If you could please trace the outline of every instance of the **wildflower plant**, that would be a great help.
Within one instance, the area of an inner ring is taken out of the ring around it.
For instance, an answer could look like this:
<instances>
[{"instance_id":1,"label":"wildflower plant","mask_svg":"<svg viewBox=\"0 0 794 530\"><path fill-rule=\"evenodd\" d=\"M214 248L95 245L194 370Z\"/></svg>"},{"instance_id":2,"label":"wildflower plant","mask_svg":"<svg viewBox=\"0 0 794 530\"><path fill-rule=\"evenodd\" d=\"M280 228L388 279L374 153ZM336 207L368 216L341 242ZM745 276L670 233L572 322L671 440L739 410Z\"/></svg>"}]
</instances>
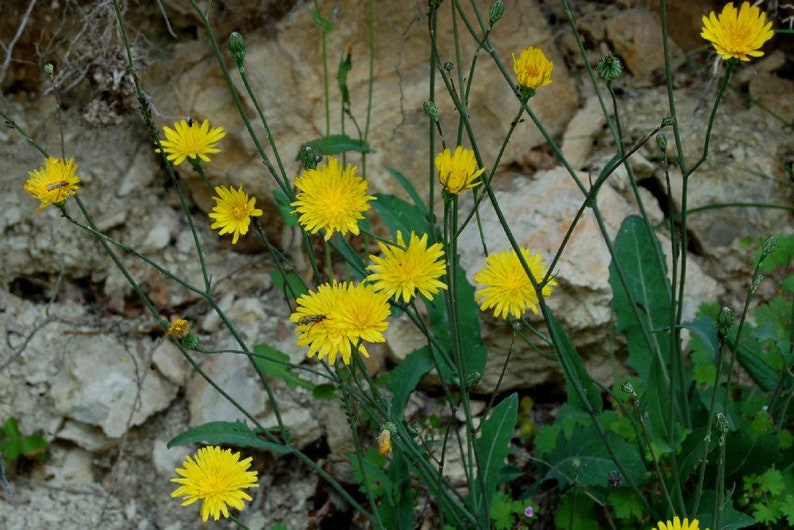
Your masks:
<instances>
[{"instance_id":1,"label":"wildflower plant","mask_svg":"<svg viewBox=\"0 0 794 530\"><path fill-rule=\"evenodd\" d=\"M203 356L222 352L205 349L185 318L169 321L117 255L127 253L200 298L217 314L235 345L222 353L246 355L258 375L275 421L269 426L219 388L246 421L218 421L194 427L172 439L170 445L201 445L176 471L174 496L187 505L201 501L201 520L232 518L258 493L258 474L250 468L254 450L293 459L322 480L373 528L521 528L545 518L561 527L596 527L608 520L611 527L692 530L783 521L787 504L763 512L761 499L791 477L791 359L790 320L792 273L770 242L760 246L746 305L737 320L730 311L705 307L697 320L684 321L688 182L708 156L710 140L735 63L760 56L773 31L763 12L746 2L703 17L702 36L728 63L712 101L701 150L693 162L683 148L672 80L671 57L665 56L669 106L659 110L659 126L632 144L624 133L624 115L612 82L624 75L620 61L610 54L593 67L571 14L570 28L581 49L615 149L614 155L589 182L573 170L532 109L534 92L552 83L551 45L529 45L513 58L512 72L492 31L514 7L497 0L486 13L452 10L461 23L448 29L457 41L472 39L478 51L458 65L443 57L437 42L440 1L427 2L433 96L423 105L427 128L427 171L421 189L393 167L388 170L403 190L400 196L372 192L367 176L383 169L368 167L371 140L355 119L346 75L353 69L351 49L341 55L337 77L342 131L331 132L331 96L326 105L326 135L307 141L299 154L303 169L285 163L262 104L248 81L244 35L234 33L223 51L204 10L190 0L260 157L285 223L300 231L307 267L300 272L260 228L257 198L242 189L211 183L200 167L221 151L224 128L182 119L164 128L161 140L138 77L134 77L144 120L189 223L202 273L201 286L180 278L152 258L101 232L77 192L80 182L73 159L45 157L45 167L31 171L24 188L45 206L56 203L68 221L95 238L126 278L164 334L200 374ZM626 368L614 387L593 378L553 308L566 280L556 267L585 211L592 212L612 260L608 271L616 329L626 347ZM493 183L504 152L518 127L536 127L581 193L581 207L559 238L559 248L527 248L500 211ZM202 241L203 229L232 236L232 245L249 232L272 256L274 284L286 299L284 310L306 359L298 363L269 344L250 344L217 300ZM355 452L349 456L362 496L354 493L291 440L273 384L277 380L311 392L315 399L333 398L347 415ZM495 357L483 337L481 322L510 334L510 348L496 372L505 374L515 351L542 351L555 361L565 385L566 400L553 422L538 427L516 392L482 385ZM495 159L484 159L479 134L466 110L478 103L456 71L467 71L466 82L477 82L483 60L495 63L516 114L505 118L505 135ZM660 171L667 176L668 196L680 189L680 214L659 227L650 223L631 163L633 153L656 142ZM598 201L604 182L619 169L627 175L639 209L610 234ZM397 317L413 325L422 340L390 373L373 376L365 361L387 347L390 327ZM770 262L787 271L785 294L757 320L781 325L753 327L746 322L750 300ZM174 169L187 160L215 192L209 223L197 223ZM446 414L415 421L407 416L408 405L427 375ZM467 225L477 231L484 266L477 270L460 258L459 243ZM532 487L512 483L530 472L507 463L514 447L532 443ZM496 213L500 234L485 233L481 220L488 202ZM447 459L453 449L458 457L463 483L454 483L447 474ZM545 513L538 498L553 483L555 513ZM322 44L334 26L317 11L313 12ZM726 466L730 456L745 453L754 469ZM670 271L657 234L663 230L671 240ZM431 513L432 523L414 521L420 501ZM484 412L477 412L473 402L477 393L489 395ZM63 203L73 196L82 217L71 216ZM681 170L681 183L670 184L671 162ZM731 492L737 483L744 485L745 506ZM344 120L355 121L359 137L348 136ZM741 369L752 384L740 386L735 374ZM326 48L317 69L328 72ZM249 109L255 109L259 127L253 127ZM496 235L508 244L494 249ZM784 468L781 478L766 471ZM127 28L119 9L119 30ZM243 91L231 79L239 75ZM663 132L673 132L670 146Z\"/></svg>"}]
</instances>

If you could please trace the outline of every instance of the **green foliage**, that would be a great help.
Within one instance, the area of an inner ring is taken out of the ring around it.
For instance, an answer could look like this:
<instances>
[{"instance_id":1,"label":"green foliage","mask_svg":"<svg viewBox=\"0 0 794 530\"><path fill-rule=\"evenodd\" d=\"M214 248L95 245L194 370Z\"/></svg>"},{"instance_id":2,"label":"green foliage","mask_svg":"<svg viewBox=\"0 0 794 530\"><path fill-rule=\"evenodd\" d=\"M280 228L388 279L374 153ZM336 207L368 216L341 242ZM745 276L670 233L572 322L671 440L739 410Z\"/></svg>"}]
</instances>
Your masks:
<instances>
[{"instance_id":1,"label":"green foliage","mask_svg":"<svg viewBox=\"0 0 794 530\"><path fill-rule=\"evenodd\" d=\"M489 417L483 420L481 427L481 436L475 440L475 446L479 452L480 463L479 468L480 475L472 485L474 499L484 498L486 505L490 505L492 499L498 485L501 471L505 466L505 459L510 451L509 443L513 435L517 420L518 400L517 395L513 393L494 407Z\"/></svg>"},{"instance_id":2,"label":"green foliage","mask_svg":"<svg viewBox=\"0 0 794 530\"><path fill-rule=\"evenodd\" d=\"M491 518L493 521L493 526L495 530L510 530L515 528L516 524L525 518L524 511L528 502L520 500L514 500L502 491L497 491L492 499L491 508Z\"/></svg>"},{"instance_id":3,"label":"green foliage","mask_svg":"<svg viewBox=\"0 0 794 530\"><path fill-rule=\"evenodd\" d=\"M252 355L252 362L259 373L270 378L283 380L290 388L301 387L313 392L316 386L313 382L307 380L301 377L297 374L292 366L288 355L264 344L259 344L254 346L254 355Z\"/></svg>"},{"instance_id":4,"label":"green foliage","mask_svg":"<svg viewBox=\"0 0 794 530\"><path fill-rule=\"evenodd\" d=\"M18 462L22 459L27 460L39 460L43 459L50 447L48 442L39 434L22 435L17 420L13 417L9 417L3 425L0 431L0 452L3 456L6 468L10 470L16 470Z\"/></svg>"},{"instance_id":5,"label":"green foliage","mask_svg":"<svg viewBox=\"0 0 794 530\"><path fill-rule=\"evenodd\" d=\"M169 441L167 447L172 447L190 444L229 445L267 450L282 454L294 452L292 448L284 444L265 440L265 436L272 435L274 431L268 432L261 429L253 429L249 427L242 421L230 422L217 421L219 422L210 422L190 429L176 436Z\"/></svg>"}]
</instances>

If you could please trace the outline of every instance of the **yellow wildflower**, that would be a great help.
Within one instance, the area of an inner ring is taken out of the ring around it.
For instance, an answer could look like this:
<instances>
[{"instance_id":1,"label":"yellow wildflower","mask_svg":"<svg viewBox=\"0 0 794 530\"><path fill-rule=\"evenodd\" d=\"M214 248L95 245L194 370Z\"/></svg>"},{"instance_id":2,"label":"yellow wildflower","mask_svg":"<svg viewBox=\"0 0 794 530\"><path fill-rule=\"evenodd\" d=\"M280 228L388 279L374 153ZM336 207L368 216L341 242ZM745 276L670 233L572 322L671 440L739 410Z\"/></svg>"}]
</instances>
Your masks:
<instances>
[{"instance_id":1,"label":"yellow wildflower","mask_svg":"<svg viewBox=\"0 0 794 530\"><path fill-rule=\"evenodd\" d=\"M424 233L420 238L412 231L408 245L404 241L402 233L397 231L397 246L377 242L384 257L370 256L374 264L367 267L372 272L367 278L377 291L382 291L407 303L415 296L417 290L429 300L442 289L447 289L446 285L438 279L445 274L444 253L442 243L437 243L427 247L428 236Z\"/></svg>"},{"instance_id":2,"label":"yellow wildflower","mask_svg":"<svg viewBox=\"0 0 794 530\"><path fill-rule=\"evenodd\" d=\"M75 194L79 188L80 178L75 174L77 167L72 158L65 160L49 157L45 160L44 167L28 172L29 178L23 185L23 189L42 202L36 211L40 211L50 204L60 204L68 197Z\"/></svg>"},{"instance_id":3,"label":"yellow wildflower","mask_svg":"<svg viewBox=\"0 0 794 530\"><path fill-rule=\"evenodd\" d=\"M200 511L202 520L206 522L211 515L217 522L222 514L227 519L229 515L228 505L240 511L244 508L244 501L253 499L244 489L258 487L256 471L248 471L252 458L248 457L240 462L240 453L234 453L229 449L222 449L215 445L198 449L195 459L188 455L183 463L183 467L174 470L181 476L170 480L182 485L171 493L171 497L184 497L183 507L200 500L202 503Z\"/></svg>"},{"instance_id":4,"label":"yellow wildflower","mask_svg":"<svg viewBox=\"0 0 794 530\"><path fill-rule=\"evenodd\" d=\"M538 48L533 47L530 47L520 52L518 59L513 53L514 71L518 85L527 89L534 90L539 87L547 85L551 83L551 76L553 68L553 63L547 59L543 51Z\"/></svg>"},{"instance_id":5,"label":"yellow wildflower","mask_svg":"<svg viewBox=\"0 0 794 530\"><path fill-rule=\"evenodd\" d=\"M218 127L210 129L208 120L204 119L201 125L192 121L181 120L174 123L174 129L164 125L163 129L166 139L160 141L163 152L167 154L167 159L177 166L189 158L195 160L199 158L207 163L211 161L207 155L221 152L215 146L226 134L222 127Z\"/></svg>"},{"instance_id":6,"label":"yellow wildflower","mask_svg":"<svg viewBox=\"0 0 794 530\"><path fill-rule=\"evenodd\" d=\"M364 218L363 213L370 208L369 202L376 198L367 194L367 181L356 174L357 168L349 163L344 169L335 157L329 155L326 166L306 170L296 178L295 185L299 190L295 201L291 204L299 215L298 221L305 230L312 234L316 234L321 230L325 231L325 240L329 240L334 232L359 234L358 221Z\"/></svg>"},{"instance_id":7,"label":"yellow wildflower","mask_svg":"<svg viewBox=\"0 0 794 530\"><path fill-rule=\"evenodd\" d=\"M235 191L234 187L216 186L215 191L218 196L212 198L216 203L208 217L216 220L211 226L212 229L219 229L219 235L230 233L234 234L232 244L236 244L240 235L246 235L250 224L250 217L263 216L263 210L255 208L255 196L249 199L249 195L243 191L241 186Z\"/></svg>"},{"instance_id":8,"label":"yellow wildflower","mask_svg":"<svg viewBox=\"0 0 794 530\"><path fill-rule=\"evenodd\" d=\"M480 303L482 312L494 307L494 315L499 318L506 318L510 315L515 318L519 318L529 309L534 313L538 313L538 296L517 255L511 248L486 257L486 266L474 275L474 282L485 287L478 289L475 295L475 300ZM531 254L529 249L521 248L522 255L536 281L541 281L545 276L547 268L540 254ZM541 290L544 297L549 296L556 282L552 277Z\"/></svg>"},{"instance_id":9,"label":"yellow wildflower","mask_svg":"<svg viewBox=\"0 0 794 530\"><path fill-rule=\"evenodd\" d=\"M484 172L485 168L477 169L477 162L473 150L457 146L454 155L448 147L436 156L435 161L435 166L439 173L439 179L442 185L449 193L456 194L465 189L473 188L481 183L478 179Z\"/></svg>"},{"instance_id":10,"label":"yellow wildflower","mask_svg":"<svg viewBox=\"0 0 794 530\"><path fill-rule=\"evenodd\" d=\"M708 17L702 16L703 25L701 35L706 40L711 42L718 54L724 59L739 59L743 61L749 61L751 57L759 57L763 55L761 49L765 42L773 37L772 22L767 22L765 13L761 11L759 7L753 6L745 0L737 11L732 2L725 5L721 13L717 15L712 11Z\"/></svg>"}]
</instances>

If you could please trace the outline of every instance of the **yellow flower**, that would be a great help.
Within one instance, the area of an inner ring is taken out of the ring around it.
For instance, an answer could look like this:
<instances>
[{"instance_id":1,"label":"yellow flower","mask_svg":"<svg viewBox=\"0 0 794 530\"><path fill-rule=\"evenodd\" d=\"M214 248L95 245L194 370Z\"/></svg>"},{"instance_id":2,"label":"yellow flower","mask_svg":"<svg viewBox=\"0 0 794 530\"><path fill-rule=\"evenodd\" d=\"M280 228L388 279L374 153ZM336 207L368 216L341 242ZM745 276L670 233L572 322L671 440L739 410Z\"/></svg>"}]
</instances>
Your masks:
<instances>
[{"instance_id":1,"label":"yellow flower","mask_svg":"<svg viewBox=\"0 0 794 530\"><path fill-rule=\"evenodd\" d=\"M402 233L397 231L397 246L377 242L384 257L370 256L374 263L366 268L372 272L367 278L376 290L385 292L390 296L401 297L406 304L415 296L417 291L430 300L441 289L447 289L446 285L438 279L445 274L445 268L443 247L441 243L436 243L427 248L427 233L418 238L415 233L411 232L409 244L406 246Z\"/></svg>"},{"instance_id":2,"label":"yellow flower","mask_svg":"<svg viewBox=\"0 0 794 530\"><path fill-rule=\"evenodd\" d=\"M684 517L683 524L677 515L672 521L662 522L658 522L658 530L699 530L699 522L697 519L693 519L691 523L687 518ZM653 528L652 530L657 530L657 528Z\"/></svg>"},{"instance_id":3,"label":"yellow flower","mask_svg":"<svg viewBox=\"0 0 794 530\"><path fill-rule=\"evenodd\" d=\"M216 186L215 191L218 196L212 198L216 203L208 217L216 220L211 226L212 230L220 228L219 235L233 233L233 239L232 244L236 244L240 235L246 235L250 224L250 217L257 217L263 215L263 210L255 208L256 197L249 198L248 194L243 191L241 186L235 191L234 187Z\"/></svg>"},{"instance_id":4,"label":"yellow flower","mask_svg":"<svg viewBox=\"0 0 794 530\"><path fill-rule=\"evenodd\" d=\"M188 321L180 318L173 321L169 326L166 332L168 336L173 336L179 339L184 339L190 332L190 325Z\"/></svg>"},{"instance_id":5,"label":"yellow flower","mask_svg":"<svg viewBox=\"0 0 794 530\"><path fill-rule=\"evenodd\" d=\"M363 213L370 208L369 201L374 200L374 196L367 195L367 181L356 174L357 168L349 163L344 169L335 157L329 156L325 166L306 170L296 178L295 185L299 191L295 200L291 204L300 215L298 221L306 231L315 234L321 230L325 231L325 240L329 240L334 232L359 234L358 220L363 219Z\"/></svg>"},{"instance_id":6,"label":"yellow flower","mask_svg":"<svg viewBox=\"0 0 794 530\"><path fill-rule=\"evenodd\" d=\"M221 515L226 518L230 517L227 505L241 511L246 500L251 501L252 497L243 489L258 487L256 471L248 471L252 459L250 457L240 461L240 453L232 453L230 449L223 450L215 445L198 449L195 459L188 455L180 468L174 471L182 476L169 480L182 485L171 493L171 497L185 497L182 507L201 500L201 518L206 522L211 515L217 522Z\"/></svg>"},{"instance_id":7,"label":"yellow flower","mask_svg":"<svg viewBox=\"0 0 794 530\"><path fill-rule=\"evenodd\" d=\"M309 346L307 357L328 358L328 364L335 364L337 355L341 355L344 364L350 364L354 348L365 357L370 356L361 341L373 343L385 342L382 332L388 327L387 319L390 313L388 295L376 292L371 286L362 284L355 286L351 282L334 283L319 285L316 291L305 294L298 298L296 311L290 316L290 320L297 324L296 331L300 334L296 343L300 346Z\"/></svg>"},{"instance_id":8,"label":"yellow flower","mask_svg":"<svg viewBox=\"0 0 794 530\"><path fill-rule=\"evenodd\" d=\"M725 60L734 58L749 62L750 57L759 57L763 55L761 48L765 42L771 38L774 33L771 28L772 22L767 22L765 13L761 11L759 7L751 6L749 2L744 1L737 12L732 2L725 5L719 17L712 11L708 17L702 16L703 25L701 37L711 42L718 54Z\"/></svg>"},{"instance_id":9,"label":"yellow flower","mask_svg":"<svg viewBox=\"0 0 794 530\"><path fill-rule=\"evenodd\" d=\"M538 312L538 296L517 255L512 249L507 249L486 258L486 266L474 275L474 283L486 286L475 293L475 300L480 303L482 312L494 307L494 315L499 318L505 318L509 315L515 318L520 318L529 308L534 314ZM542 280L546 274L547 268L540 254L531 254L529 249L521 248L522 255L536 281ZM557 282L552 277L542 289L543 297L549 296Z\"/></svg>"},{"instance_id":10,"label":"yellow flower","mask_svg":"<svg viewBox=\"0 0 794 530\"><path fill-rule=\"evenodd\" d=\"M28 172L29 178L23 185L23 189L42 202L36 211L40 211L50 204L60 204L68 197L75 194L79 188L80 178L75 174L77 167L72 158L65 160L48 157L45 161L44 167Z\"/></svg>"},{"instance_id":11,"label":"yellow flower","mask_svg":"<svg viewBox=\"0 0 794 530\"><path fill-rule=\"evenodd\" d=\"M534 47L530 47L520 52L518 59L513 53L514 71L518 85L531 90L550 84L553 67L553 63L547 59L542 50Z\"/></svg>"},{"instance_id":12,"label":"yellow flower","mask_svg":"<svg viewBox=\"0 0 794 530\"><path fill-rule=\"evenodd\" d=\"M222 127L218 127L210 129L208 120L205 119L200 126L195 122L183 120L174 123L174 129L167 126L162 127L167 139L161 141L162 151L167 154L167 159L177 166L188 158L195 159L199 158L207 163L211 160L207 155L221 152L215 146L226 134Z\"/></svg>"},{"instance_id":13,"label":"yellow flower","mask_svg":"<svg viewBox=\"0 0 794 530\"><path fill-rule=\"evenodd\" d=\"M479 177L485 170L484 168L477 170L477 164L473 150L457 146L454 155L448 147L436 156L435 161L435 165L439 173L439 178L441 183L449 193L456 194L465 189L472 188L480 184Z\"/></svg>"},{"instance_id":14,"label":"yellow flower","mask_svg":"<svg viewBox=\"0 0 794 530\"><path fill-rule=\"evenodd\" d=\"M392 452L391 435L391 431L385 427L379 434L378 439L378 450L380 455L384 455Z\"/></svg>"}]
</instances>

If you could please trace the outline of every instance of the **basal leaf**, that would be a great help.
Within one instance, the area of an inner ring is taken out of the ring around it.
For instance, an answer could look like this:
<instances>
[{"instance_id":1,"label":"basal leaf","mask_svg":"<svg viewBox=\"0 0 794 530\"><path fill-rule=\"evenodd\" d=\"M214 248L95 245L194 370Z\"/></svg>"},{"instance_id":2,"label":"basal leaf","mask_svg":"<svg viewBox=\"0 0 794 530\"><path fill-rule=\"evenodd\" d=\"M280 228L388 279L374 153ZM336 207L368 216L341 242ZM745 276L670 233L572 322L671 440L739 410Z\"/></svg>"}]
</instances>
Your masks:
<instances>
[{"instance_id":1,"label":"basal leaf","mask_svg":"<svg viewBox=\"0 0 794 530\"><path fill-rule=\"evenodd\" d=\"M195 443L209 445L234 445L240 447L246 447L269 450L278 453L286 454L293 452L292 448L263 439L264 433L255 431L241 421L231 422L210 422L190 429L173 438L168 442L167 448Z\"/></svg>"},{"instance_id":2,"label":"basal leaf","mask_svg":"<svg viewBox=\"0 0 794 530\"><path fill-rule=\"evenodd\" d=\"M517 394L513 393L497 405L486 419L482 421L480 438L474 441L479 450L480 464L479 473L484 483L484 492L480 489L481 480L476 478L472 486L475 499L484 497L489 506L497 487L501 470L505 465L505 459L510 452L509 443L513 435L517 420L518 402Z\"/></svg>"}]
</instances>

